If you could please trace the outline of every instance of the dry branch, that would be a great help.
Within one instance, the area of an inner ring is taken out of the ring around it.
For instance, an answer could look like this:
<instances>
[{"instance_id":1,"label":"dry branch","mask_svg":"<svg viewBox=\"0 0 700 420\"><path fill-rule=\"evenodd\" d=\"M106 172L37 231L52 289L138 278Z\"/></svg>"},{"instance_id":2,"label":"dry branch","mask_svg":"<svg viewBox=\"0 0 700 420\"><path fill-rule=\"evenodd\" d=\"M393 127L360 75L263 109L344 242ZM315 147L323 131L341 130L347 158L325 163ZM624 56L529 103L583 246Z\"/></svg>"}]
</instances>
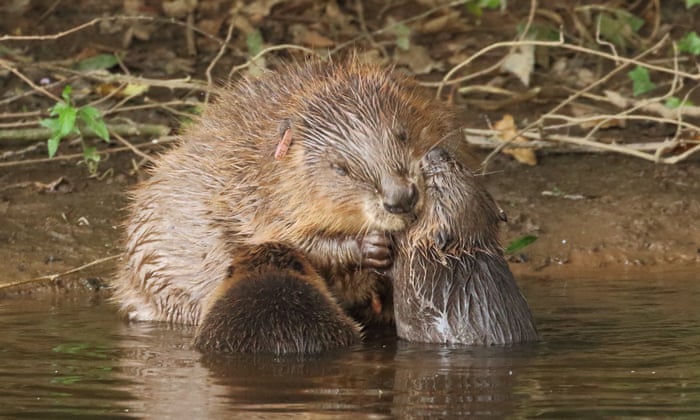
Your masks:
<instances>
[{"instance_id":1,"label":"dry branch","mask_svg":"<svg viewBox=\"0 0 700 420\"><path fill-rule=\"evenodd\" d=\"M47 140L51 135L51 130L44 127L36 127L38 128L0 130L0 145L13 146L32 141L38 141ZM157 124L108 124L107 127L110 132L123 136L139 136L160 137L165 136L171 131L170 127ZM81 132L82 136L93 138L98 136L89 127L85 127Z\"/></svg>"}]
</instances>

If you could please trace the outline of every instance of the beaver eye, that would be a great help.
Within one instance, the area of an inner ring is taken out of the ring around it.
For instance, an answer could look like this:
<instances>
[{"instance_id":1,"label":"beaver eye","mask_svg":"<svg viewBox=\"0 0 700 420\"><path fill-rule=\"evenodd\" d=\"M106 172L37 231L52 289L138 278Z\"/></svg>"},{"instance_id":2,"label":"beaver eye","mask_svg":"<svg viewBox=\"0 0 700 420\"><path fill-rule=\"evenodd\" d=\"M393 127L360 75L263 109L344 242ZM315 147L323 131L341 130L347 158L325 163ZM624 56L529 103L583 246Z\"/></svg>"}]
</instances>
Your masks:
<instances>
[{"instance_id":1,"label":"beaver eye","mask_svg":"<svg viewBox=\"0 0 700 420\"><path fill-rule=\"evenodd\" d=\"M330 166L333 171L340 176L347 176L348 172L347 168L343 165L338 163L332 162Z\"/></svg>"}]
</instances>

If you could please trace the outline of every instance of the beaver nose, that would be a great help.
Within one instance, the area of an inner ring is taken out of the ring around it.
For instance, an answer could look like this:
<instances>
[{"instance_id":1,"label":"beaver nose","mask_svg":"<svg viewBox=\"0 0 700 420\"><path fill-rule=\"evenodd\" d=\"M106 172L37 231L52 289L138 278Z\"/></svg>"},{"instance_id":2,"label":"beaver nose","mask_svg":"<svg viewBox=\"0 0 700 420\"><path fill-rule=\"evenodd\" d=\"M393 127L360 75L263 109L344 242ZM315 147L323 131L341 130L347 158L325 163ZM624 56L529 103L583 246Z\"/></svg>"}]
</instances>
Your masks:
<instances>
[{"instance_id":1,"label":"beaver nose","mask_svg":"<svg viewBox=\"0 0 700 420\"><path fill-rule=\"evenodd\" d=\"M383 183L383 205L386 211L393 214L402 214L412 212L418 199L418 192L415 184L405 179L394 177L387 177Z\"/></svg>"}]
</instances>

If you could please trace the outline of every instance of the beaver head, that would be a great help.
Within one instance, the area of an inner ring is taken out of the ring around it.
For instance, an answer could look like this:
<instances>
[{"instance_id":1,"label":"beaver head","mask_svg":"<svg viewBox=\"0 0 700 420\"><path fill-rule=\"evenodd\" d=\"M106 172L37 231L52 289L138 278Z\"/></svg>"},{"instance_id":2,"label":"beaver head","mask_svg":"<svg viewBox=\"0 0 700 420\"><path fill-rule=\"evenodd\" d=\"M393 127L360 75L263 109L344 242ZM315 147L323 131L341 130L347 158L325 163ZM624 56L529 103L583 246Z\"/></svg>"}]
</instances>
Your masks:
<instances>
[{"instance_id":1,"label":"beaver head","mask_svg":"<svg viewBox=\"0 0 700 420\"><path fill-rule=\"evenodd\" d=\"M398 336L411 341L483 345L516 343L537 340L537 331L526 301L519 290L498 243L498 221L503 218L503 213L476 177L445 148L439 147L428 152L422 162L426 186L425 210L415 224L406 232L398 236L398 254L392 271L394 289L393 302Z\"/></svg>"},{"instance_id":2,"label":"beaver head","mask_svg":"<svg viewBox=\"0 0 700 420\"><path fill-rule=\"evenodd\" d=\"M446 136L454 132L451 115L436 101L420 95L410 81L386 70L360 64L353 61L347 65L337 64L306 67L297 77L306 80L304 92L294 98L295 104L286 108L295 111L283 122L281 131L291 136L291 144L285 156L278 161L282 174L282 181L291 192L297 190L303 195L292 200L297 205L297 219L308 221L311 214L316 228L331 233L359 233L373 230L384 231L397 231L405 228L414 221L422 206L422 175L420 160L427 150Z\"/></svg>"}]
</instances>

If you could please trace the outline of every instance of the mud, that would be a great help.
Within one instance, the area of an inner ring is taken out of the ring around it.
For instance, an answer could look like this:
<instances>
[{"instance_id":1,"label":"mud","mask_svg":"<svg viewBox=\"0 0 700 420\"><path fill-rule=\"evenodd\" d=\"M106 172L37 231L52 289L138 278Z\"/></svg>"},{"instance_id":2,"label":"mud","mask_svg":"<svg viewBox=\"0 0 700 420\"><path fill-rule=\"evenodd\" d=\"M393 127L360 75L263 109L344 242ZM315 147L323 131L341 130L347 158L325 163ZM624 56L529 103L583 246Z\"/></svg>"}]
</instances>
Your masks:
<instances>
[{"instance_id":1,"label":"mud","mask_svg":"<svg viewBox=\"0 0 700 420\"><path fill-rule=\"evenodd\" d=\"M584 273L609 278L624 272L632 272L641 279L648 273L695 268L700 260L700 168L696 161L674 166L660 166L626 157L605 155L561 155L546 157L535 167L527 167L501 156L489 165L484 181L507 213L509 221L502 226L502 239L505 244L524 235L536 235L537 241L510 257L510 265L517 276L534 276L579 277ZM108 283L117 260L126 192L144 172L132 174L131 155L120 152L101 164L103 179L90 178L84 166L63 162L0 169L0 284L16 284L1 290L0 294L49 286L62 288L71 285L94 288ZM42 276L53 276L109 257L113 258L69 275L38 280ZM62 177L62 182L50 191L45 186Z\"/></svg>"}]
</instances>

